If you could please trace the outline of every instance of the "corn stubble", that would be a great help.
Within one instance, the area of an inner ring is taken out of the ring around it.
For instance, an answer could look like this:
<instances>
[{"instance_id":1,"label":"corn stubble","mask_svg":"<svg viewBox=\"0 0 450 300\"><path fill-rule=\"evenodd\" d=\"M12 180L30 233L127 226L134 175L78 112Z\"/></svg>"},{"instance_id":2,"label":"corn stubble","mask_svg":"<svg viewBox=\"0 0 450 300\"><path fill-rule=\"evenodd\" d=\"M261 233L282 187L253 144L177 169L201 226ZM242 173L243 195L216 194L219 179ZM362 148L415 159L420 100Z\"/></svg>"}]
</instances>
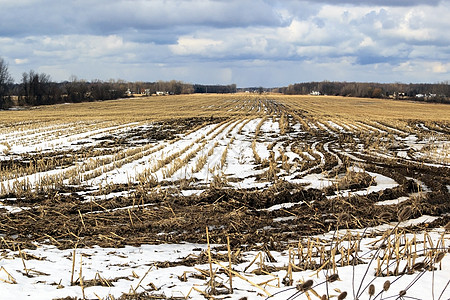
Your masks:
<instances>
[{"instance_id":1,"label":"corn stubble","mask_svg":"<svg viewBox=\"0 0 450 300\"><path fill-rule=\"evenodd\" d=\"M2 165L0 169L1 193L3 198L13 195L19 199L40 199L41 210L25 212L27 220L6 221L0 226L4 232L26 227L50 214L59 215L76 229L53 237L54 232L42 234L40 241L48 240L61 248L81 246L82 236L94 228L98 229L91 242L111 247L122 246L130 240L137 245L153 240L147 237L124 237L121 232L110 231L110 224L124 220L122 226L130 231L146 229L148 217L154 226L167 230L187 226L190 212L181 210L168 191L161 188L175 173L192 165L192 175L206 168L212 175L210 189L217 190L228 188L226 175L227 159L236 140L233 131L240 135L249 121L259 119L249 140L255 166L261 169L260 180L272 182L274 195L286 191L282 176L298 170L302 175L322 173L338 178L326 192L331 193L374 185L373 178L366 173L352 171L349 167L355 164L355 158L340 153L348 150L358 154L356 159L363 160L399 147L394 140L415 134L421 139L445 140L449 133L450 110L448 106L431 107L412 103L377 100L369 105L360 105L361 99L332 97L220 95L184 95L159 98L149 98L44 107L30 111L0 112L3 122L0 133L16 139L3 143L3 154L9 156L15 144L32 145L27 135L34 133L45 139L50 137L50 129L72 134L93 130L108 130L132 123L143 125L177 119L222 117L205 134L183 148L164 155L164 145L146 144L133 147L88 150L69 155L37 155L27 164ZM242 280L254 287L266 298L272 297L267 287L278 287L287 298L346 299L352 294L355 300L367 295L369 299L382 299L400 277L414 275L411 284L399 291L398 298L408 296L408 290L426 273L440 269L442 261L448 251L444 234L435 242L428 233L410 235L399 225L426 210L426 195L398 207L396 215L392 208L378 223L395 222L394 226L371 244L371 260L362 256L361 243L366 234L354 234L350 229L367 227L374 224L342 208L355 208L360 198L338 197L332 202L331 221L320 216L318 206L305 200L311 211L311 226L324 231L336 229L331 240L301 236L295 246L283 240L272 240L273 247L288 254L288 263L282 267L273 267L269 262L275 260L268 249L260 250L242 273L235 268L242 258L239 241L246 228L234 220L244 220L257 204L245 206L243 199L251 197L251 192L244 192L239 200L224 193L217 198L212 192L201 199L212 203L195 203L191 212L201 209L217 210L231 221L233 236L206 231L207 252L196 258L196 264L207 263L208 269L180 275L179 279L186 282L191 277L205 279L205 288L194 286L186 297L197 294L210 298L233 293L233 281ZM158 152L162 155L123 188L106 182L98 187L98 196L118 190L133 189L132 199L115 199L111 201L92 201L89 205L78 202L63 210L53 210L45 201L62 201L58 191L78 185ZM411 149L407 156L418 159L406 165L418 169L439 156L440 163L448 163L449 145L426 146L420 156ZM339 278L339 268L367 264L366 273L360 278L354 278L353 290L337 291L331 287ZM83 279L83 262L80 254L79 279L74 278L76 254L73 250L71 284L80 286L83 296L88 286L112 286L114 281L97 275L92 279ZM292 143L283 140L269 143L265 139L264 124L270 120L277 122L281 137L300 131ZM27 269L25 254L13 240L2 237L0 246L20 251L24 272L27 276L40 276L39 271ZM229 136L217 164L209 167L209 159L220 146L217 140L221 136ZM294 274L305 270L312 271L318 278L320 273L326 274L325 279L310 279L296 283ZM227 244L227 255L215 253L209 248L212 239ZM42 175L33 185L26 176L62 168L58 175ZM2 282L9 284L17 283L7 270L1 266ZM222 206L221 196L240 204L226 212ZM379 164L396 165L397 159L390 157L377 159ZM138 297L151 294L137 292L139 285L125 294ZM271 278L258 284L252 276L265 275ZM164 213L145 208L159 202ZM375 278L392 277L380 287ZM264 160L258 151L264 148L271 154ZM76 209L76 221L64 212ZM328 289L324 296L315 291L325 285ZM62 236L68 236L74 240L64 246ZM164 143L173 144L183 137L175 137ZM204 123L183 132L187 134L201 127ZM157 178L153 175L160 170L165 178ZM407 185L406 175L396 175ZM344 235L339 232L339 227L349 229ZM296 160L289 158L288 152L296 154ZM52 199L43 200L43 193ZM49 133L39 130L44 126ZM100 212L98 217L91 212ZM313 144L308 136L314 137Z\"/></svg>"}]
</instances>

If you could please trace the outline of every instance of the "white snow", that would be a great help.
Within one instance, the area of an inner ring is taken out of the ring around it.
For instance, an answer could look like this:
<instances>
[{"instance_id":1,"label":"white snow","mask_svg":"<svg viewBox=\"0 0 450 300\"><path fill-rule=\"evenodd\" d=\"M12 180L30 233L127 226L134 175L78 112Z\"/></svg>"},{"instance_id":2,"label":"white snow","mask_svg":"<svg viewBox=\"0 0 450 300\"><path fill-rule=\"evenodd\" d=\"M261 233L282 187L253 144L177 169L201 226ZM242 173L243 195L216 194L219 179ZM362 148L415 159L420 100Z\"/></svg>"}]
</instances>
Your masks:
<instances>
[{"instance_id":1,"label":"white snow","mask_svg":"<svg viewBox=\"0 0 450 300\"><path fill-rule=\"evenodd\" d=\"M403 196L396 199L390 200L380 201L374 204L377 205L396 205L402 202L406 201L410 199L410 197Z\"/></svg>"},{"instance_id":2,"label":"white snow","mask_svg":"<svg viewBox=\"0 0 450 300\"><path fill-rule=\"evenodd\" d=\"M196 179L189 186L176 192L186 196L201 194L216 176L223 176L232 188L265 189L272 184L271 180L258 178L269 168L257 165L252 148L256 127L262 118L236 119L219 124L208 125L169 141L149 142L136 148L142 150L141 155L114 160L93 169L87 168L89 161L78 162L74 165L12 178L0 178L0 193L6 193L19 183L35 188L44 178L63 176L65 184L69 183L71 170L83 170L80 183L94 188L111 183L137 183L139 177L149 171L159 181L166 181L168 190L173 182L184 179ZM187 257L196 257L206 250L207 244L180 244L144 245L137 247L76 249L74 279L78 279L81 271L85 281L97 278L111 280L111 287L93 286L84 289L86 299L110 299L131 291L142 292L147 290L170 297L190 297L194 299L204 299L197 290L207 291L206 280L198 278L199 270L208 270L209 264L200 264L190 267L183 265L164 267L157 263L178 262ZM415 133L405 137L406 132L381 124L377 125L403 136L395 138L405 149L393 151L372 151L360 147L357 152L335 149L332 141L308 141L309 150L300 155L292 151L293 139L300 135L302 128L298 123L290 127L296 132L287 140L280 140L279 122L269 117L262 125L254 148L262 160L269 160L271 153L268 147L274 142L273 152L277 160L283 152L291 165L297 160L311 163L312 167L302 171L293 166L288 172L279 170L279 179L303 185L305 189L321 189L335 185L336 179L327 172L311 173L324 167L326 162L325 152L334 156L340 167L343 161L333 151L345 156L354 163L364 164L365 160L358 158L353 154L370 155L392 159L403 158L415 163L414 159L421 155L432 160L428 165L448 166L449 142L444 140L420 139ZM0 250L0 299L49 299L68 296L83 298L81 286L71 285L73 249L61 250L48 245L36 244L37 250L10 251L6 249ZM118 135L144 125L136 123L120 124L72 124L50 125L0 134L0 149L0 161L37 151L74 150L97 145L101 136ZM294 285L309 279L314 279L314 290L320 295L327 293L334 298L342 291L347 291L350 299L360 286L364 287L373 279L378 294L385 280L395 281L391 289L383 293L383 299L396 299L400 291L405 289L419 274L373 278L374 262L369 266L370 258L377 253L372 244L385 232L397 228L432 222L439 217L424 215L416 219L352 231L352 235L373 233L380 236L362 239L360 254L365 263L357 266L338 267L339 281L324 285L326 270L315 272L309 270L293 272ZM235 276L233 282L234 292L229 299L263 299L269 295L282 292L269 299L287 299L298 291L282 284L289 261L289 254L287 249L281 252L271 251L276 262L261 261L272 266L285 268L265 275L256 275L257 263L246 269L259 252L245 250L242 255L243 261L232 268L247 280ZM423 299L433 299L433 289L435 299L450 299L450 288L445 288L450 276L450 257L447 253L442 262L442 269L426 272L407 291L407 296ZM374 178L375 185L356 191L344 190L329 198L368 194L398 187L398 183L386 176L354 167L353 172L365 172ZM359 130L384 133L389 132L365 123L339 125L333 121L322 120L308 125L313 129L322 129L334 136L330 126L341 132ZM101 201L130 195L132 190L93 196L88 190L83 196L88 201ZM450 234L438 229L428 233L435 246L442 236L446 246L450 244ZM229 286L228 276L219 269L228 263L214 261L212 265L217 274L217 280ZM332 243L337 236L347 234L346 229L314 237ZM304 202L278 204L264 210L276 213ZM379 202L375 205L396 205L416 195L412 194L404 197ZM0 202L0 207L10 213L16 213L28 208L9 205ZM274 217L273 222L295 222L296 216ZM208 155L206 164L197 172L193 172L199 159ZM424 193L430 191L422 182L412 178ZM168 176L169 172L184 158L187 162ZM230 106L246 110L246 105L230 101ZM158 165L161 160L172 156L176 157L165 165ZM269 109L261 101L253 110ZM103 170L101 174L89 179L82 178ZM113 159L113 156L99 156L94 159ZM358 299L370 299L366 291ZM24 253L32 255L31 259L22 259ZM263 282L264 290L253 284ZM367 269L367 278L360 283ZM185 273L187 281L179 280ZM435 142L434 148L425 146ZM119 153L124 154L127 149L121 149ZM417 151L413 156L408 150ZM297 299L306 299L304 294ZM323 144L324 154L319 148ZM221 159L226 152L224 163ZM225 295L216 298L226 299Z\"/></svg>"},{"instance_id":3,"label":"white snow","mask_svg":"<svg viewBox=\"0 0 450 300\"><path fill-rule=\"evenodd\" d=\"M144 245L137 247L75 249L75 268L72 274L73 249L59 250L52 246L38 245L36 250L11 251L5 249L0 255L0 285L2 289L2 299L23 299L29 297L36 300L59 298L68 296L82 298L84 293L79 285L71 286L71 278L77 282L81 271L84 282L95 279L99 282L108 280L110 286L95 285L83 288L86 299L105 299L112 296L116 298L125 293L134 291L138 293L146 291L171 297L185 297L189 294L192 299L202 299L201 294L193 289L194 287L201 291L208 291L207 280L193 276L203 270L209 272L209 264L196 264L191 267L181 264L170 267L163 266L165 262L178 262L190 257L195 258L208 249L206 244L178 244ZM355 266L337 266L340 280L327 284L323 284L327 274L332 274L332 270L312 271L294 271L292 275L294 286L309 279L313 280L315 291L320 295L328 293L335 297L345 290L349 296L360 291L360 299L370 299L366 287L372 282L376 288L376 293L380 292L385 281L390 279L391 285L389 290L383 293L383 299L395 297L409 286L406 294L421 299L432 299L433 288L435 297L442 293L441 299L450 299L450 289L444 289L450 277L450 255L445 255L438 270L423 273L417 272L410 275L383 277L374 277L374 272L377 262L370 259L377 249L371 246L375 243L380 246L383 239L379 236L361 239L359 255L366 263ZM287 273L286 268L289 262L288 249L282 252L270 251L275 262L263 261L266 266L285 268L259 276L252 272L259 268L258 264L249 265L259 253L255 251L247 251L242 254L243 263L233 264L233 268L241 277L234 276L232 281L234 293L227 296L231 299L240 299L245 296L251 299L263 299L270 295L275 295L269 299L286 299L299 291L281 283ZM322 236L320 240L334 242L348 232L331 232ZM222 273L216 276L217 281L229 286L228 274ZM213 260L212 267L216 271L222 266L227 267L229 262ZM429 232L430 239L436 242L442 237L443 231ZM419 240L417 251L420 256L420 245L421 235L408 234L404 236L410 240L414 238ZM252 284L264 282L271 279L271 284L257 286ZM277 221L290 221L296 217L277 218ZM450 240L449 234L444 234L447 244ZM306 299L305 295L298 295L298 299ZM424 259L418 255L416 263ZM219 252L211 245L213 253ZM428 221L424 218L413 222ZM21 260L28 255L32 259ZM414 279L418 281L410 286ZM293 247L293 254L298 250ZM294 262L299 260L294 255Z\"/></svg>"}]
</instances>

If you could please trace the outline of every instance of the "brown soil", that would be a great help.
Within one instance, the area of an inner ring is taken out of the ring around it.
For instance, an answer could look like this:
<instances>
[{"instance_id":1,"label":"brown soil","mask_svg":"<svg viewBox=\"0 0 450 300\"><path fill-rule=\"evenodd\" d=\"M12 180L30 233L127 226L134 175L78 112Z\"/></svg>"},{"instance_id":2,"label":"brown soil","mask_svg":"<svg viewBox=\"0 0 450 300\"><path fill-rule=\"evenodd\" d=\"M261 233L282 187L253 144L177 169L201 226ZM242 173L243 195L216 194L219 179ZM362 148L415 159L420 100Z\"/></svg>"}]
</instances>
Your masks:
<instances>
[{"instance_id":1,"label":"brown soil","mask_svg":"<svg viewBox=\"0 0 450 300\"><path fill-rule=\"evenodd\" d=\"M240 190L212 187L198 196L179 196L178 190L156 193L151 186L121 185L111 186L109 191L131 191L130 196L111 199L87 202L78 192L89 191L89 187L60 187L46 192L21 195L5 195L1 200L4 204L28 208L15 213L0 212L0 247L15 249L19 246L23 248L35 248L37 243L51 244L60 248L87 247L97 245L104 247L122 247L126 245L191 242L206 243L206 227L208 227L212 243L224 243L228 235L233 246L259 247L263 244L275 249L282 243L297 241L303 236L319 234L338 228L363 228L397 220L397 214L405 205L412 208L412 219L424 214L440 216L450 211L449 192L447 186L450 181L450 169L414 164L400 160L376 159L366 156L365 170L386 175L400 183L398 187L367 195L328 200L325 196L333 193L330 189L318 190L310 189L280 181L265 190ZM158 126L134 130L121 137L106 138L102 147L107 146L111 149L117 146L121 147L144 140L160 140L174 138L176 134L205 123L218 123L218 119L205 118L164 122ZM44 158L39 154L31 154L22 161L16 160L9 161L2 169L27 167L27 161L42 159L67 159L67 165L73 162L67 157L74 157L76 153L47 153ZM374 202L393 199L421 190L411 177L424 183L432 191L398 205L378 206ZM345 171L347 164L336 170L337 157L323 150L323 144L334 137L318 135L312 138L322 140L317 147L325 156L327 162L323 168L337 173ZM370 176L353 174L339 188L360 189L373 184ZM288 208L273 210L267 210L275 204L296 203ZM427 226L440 226L449 219L445 217ZM338 152L334 152L345 162L346 158ZM340 142L336 139L333 147L338 147ZM318 169L312 172L322 172Z\"/></svg>"}]
</instances>

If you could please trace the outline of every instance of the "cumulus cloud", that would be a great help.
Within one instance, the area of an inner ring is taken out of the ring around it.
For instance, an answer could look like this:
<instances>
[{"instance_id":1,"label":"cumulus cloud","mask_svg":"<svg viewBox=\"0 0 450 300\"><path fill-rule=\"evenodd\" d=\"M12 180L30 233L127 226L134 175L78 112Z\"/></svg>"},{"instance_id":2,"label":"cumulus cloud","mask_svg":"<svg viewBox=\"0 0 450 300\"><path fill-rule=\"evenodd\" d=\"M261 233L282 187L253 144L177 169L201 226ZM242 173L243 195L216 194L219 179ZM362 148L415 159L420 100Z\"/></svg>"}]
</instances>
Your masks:
<instances>
[{"instance_id":1,"label":"cumulus cloud","mask_svg":"<svg viewBox=\"0 0 450 300\"><path fill-rule=\"evenodd\" d=\"M444 64L440 62L435 62L432 67L432 71L435 73L447 73L450 65L449 63Z\"/></svg>"},{"instance_id":2,"label":"cumulus cloud","mask_svg":"<svg viewBox=\"0 0 450 300\"><path fill-rule=\"evenodd\" d=\"M404 7L420 5L426 5L433 6L437 5L444 0L367 0L363 1L353 0L316 0L315 2L332 4L335 5L346 4L351 5L362 6L360 5L366 6L370 5L383 6L391 6Z\"/></svg>"},{"instance_id":3,"label":"cumulus cloud","mask_svg":"<svg viewBox=\"0 0 450 300\"><path fill-rule=\"evenodd\" d=\"M15 58L14 61L15 64L19 65L27 63L29 60L27 58L23 59L19 58Z\"/></svg>"},{"instance_id":4,"label":"cumulus cloud","mask_svg":"<svg viewBox=\"0 0 450 300\"><path fill-rule=\"evenodd\" d=\"M169 47L174 54L183 55L191 55L195 54L204 56L208 57L209 56L218 49L221 49L224 42L220 40L217 40L205 38L181 37L178 41L176 45L172 45Z\"/></svg>"},{"instance_id":5,"label":"cumulus cloud","mask_svg":"<svg viewBox=\"0 0 450 300\"><path fill-rule=\"evenodd\" d=\"M203 26L217 28L255 26L278 26L284 21L268 2L261 0L206 1L202 0L181 1L175 0L170 1L160 0L119 0L115 1L103 0L92 1L84 0L64 2L52 0L36 0L22 2L18 1L17 5L6 5L10 13L2 15L0 31L4 35L39 33L43 31L62 34L67 33L109 34L119 32L126 32L130 30L162 30L167 28L183 30L175 27L194 26ZM20 16L24 21L19 24L15 21Z\"/></svg>"},{"instance_id":6,"label":"cumulus cloud","mask_svg":"<svg viewBox=\"0 0 450 300\"><path fill-rule=\"evenodd\" d=\"M438 81L449 80L450 36L445 33L450 26L450 21L444 17L450 13L449 1L427 0L370 0L366 1L344 0L295 1L291 0L191 0L187 1L169 0L119 0L77 1L31 0L17 1L3 0L0 22L0 56L11 62L10 67L17 79L26 68L49 72L55 80L64 80L73 74L89 79L119 77L131 80L179 79L191 82L269 85L287 84L300 80L360 80L367 77L369 81Z\"/></svg>"}]
</instances>

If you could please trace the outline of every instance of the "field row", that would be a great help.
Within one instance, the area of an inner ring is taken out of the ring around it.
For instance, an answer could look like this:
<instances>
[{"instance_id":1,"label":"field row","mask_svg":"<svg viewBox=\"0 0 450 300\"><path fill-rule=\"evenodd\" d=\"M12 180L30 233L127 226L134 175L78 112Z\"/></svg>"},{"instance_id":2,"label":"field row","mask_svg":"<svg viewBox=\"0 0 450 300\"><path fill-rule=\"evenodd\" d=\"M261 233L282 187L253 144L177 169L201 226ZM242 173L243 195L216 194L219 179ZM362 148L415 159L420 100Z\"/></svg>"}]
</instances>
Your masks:
<instances>
[{"instance_id":1,"label":"field row","mask_svg":"<svg viewBox=\"0 0 450 300\"><path fill-rule=\"evenodd\" d=\"M447 133L430 130L422 124L385 124L373 122L326 120L316 121L283 111L278 115L271 115L263 117L231 118L218 123L212 119L194 124L188 122L178 129L172 124L128 124L92 129L84 124L70 124L16 132L13 139L7 134L3 135L8 142L3 144L3 156L0 174L0 194L36 191L67 185L94 186L113 184L160 184L184 181L184 188L203 189L215 181L225 182L231 186L242 188L266 187L278 180L283 180L295 183L305 183L304 177L311 173L329 173L325 177L331 178L341 172L345 161L345 168L354 165L360 165L372 160L383 160L406 164L445 167L450 164L450 145ZM331 185L330 180L323 180L324 184Z\"/></svg>"}]
</instances>

